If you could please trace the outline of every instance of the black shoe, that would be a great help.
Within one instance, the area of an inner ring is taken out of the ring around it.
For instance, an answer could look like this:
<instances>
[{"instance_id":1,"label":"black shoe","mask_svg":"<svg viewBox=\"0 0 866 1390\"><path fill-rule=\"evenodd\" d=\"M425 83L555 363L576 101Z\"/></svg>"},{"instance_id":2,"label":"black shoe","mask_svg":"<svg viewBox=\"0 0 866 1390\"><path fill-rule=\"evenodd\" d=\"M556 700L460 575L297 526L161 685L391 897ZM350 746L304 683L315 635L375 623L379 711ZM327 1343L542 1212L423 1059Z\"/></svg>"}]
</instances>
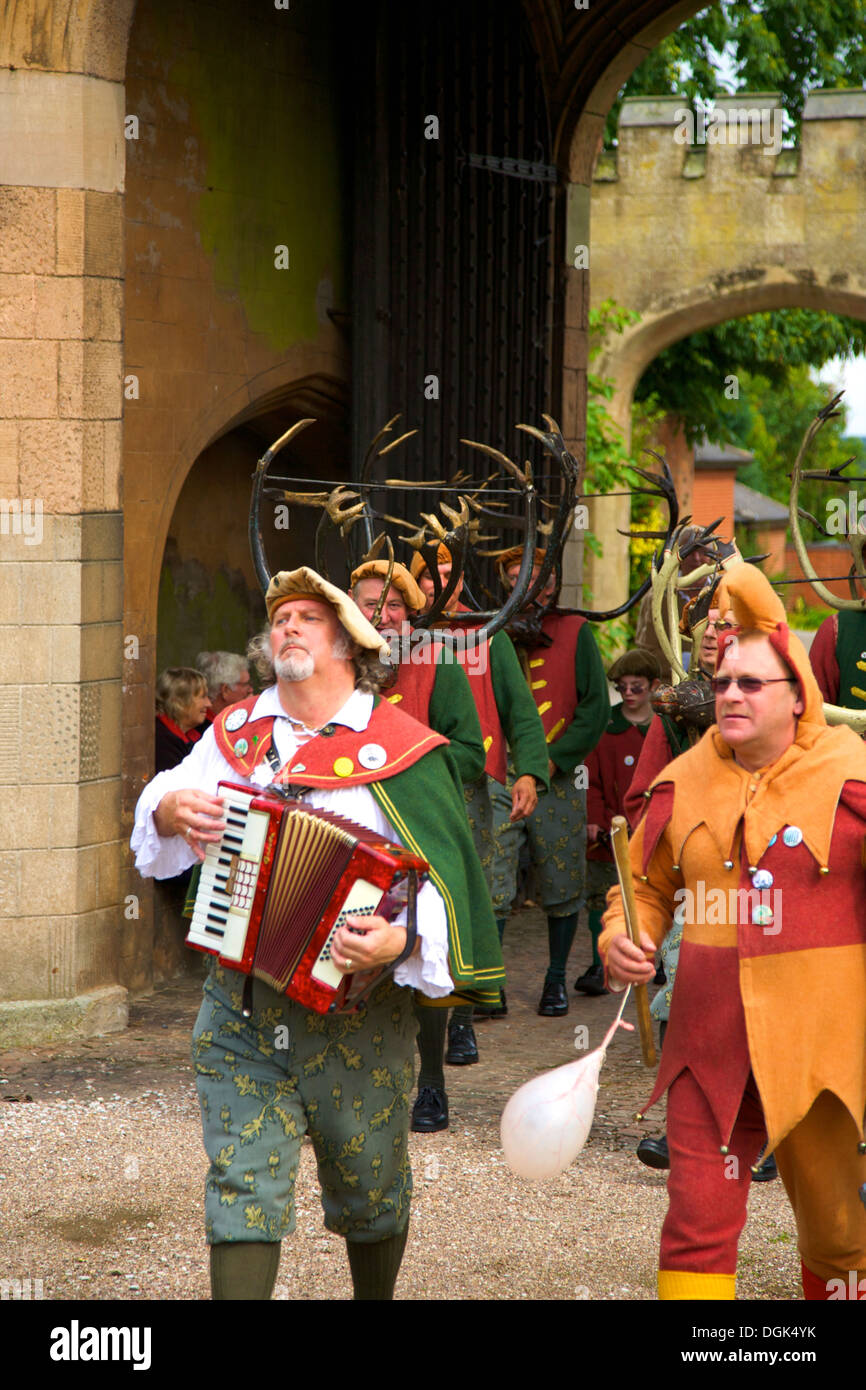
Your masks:
<instances>
[{"instance_id":1,"label":"black shoe","mask_svg":"<svg viewBox=\"0 0 866 1390\"><path fill-rule=\"evenodd\" d=\"M429 1086L422 1086L419 1091L412 1113L410 1127L411 1131L425 1133L441 1131L447 1128L449 1124L447 1096L443 1090Z\"/></svg>"},{"instance_id":2,"label":"black shoe","mask_svg":"<svg viewBox=\"0 0 866 1390\"><path fill-rule=\"evenodd\" d=\"M540 1016L553 1017L565 1015L568 1011L568 997L564 983L553 983L546 981L544 985L537 1012Z\"/></svg>"},{"instance_id":3,"label":"black shoe","mask_svg":"<svg viewBox=\"0 0 866 1390\"><path fill-rule=\"evenodd\" d=\"M471 1025L450 1022L448 1028L448 1045L444 1059L447 1064L459 1066L470 1065L478 1062L479 1058L475 1035Z\"/></svg>"},{"instance_id":4,"label":"black shoe","mask_svg":"<svg viewBox=\"0 0 866 1390\"><path fill-rule=\"evenodd\" d=\"M609 992L605 986L604 979L604 967L600 964L592 966L580 977L575 982L575 990L591 996L600 996Z\"/></svg>"},{"instance_id":5,"label":"black shoe","mask_svg":"<svg viewBox=\"0 0 866 1390\"><path fill-rule=\"evenodd\" d=\"M666 1134L656 1138L647 1137L641 1140L637 1147L636 1153L640 1161L649 1167L658 1170L666 1170L670 1168L670 1158Z\"/></svg>"},{"instance_id":6,"label":"black shoe","mask_svg":"<svg viewBox=\"0 0 866 1390\"><path fill-rule=\"evenodd\" d=\"M752 1168L751 1182L767 1182L775 1179L778 1175L778 1171L775 1156L771 1155Z\"/></svg>"},{"instance_id":7,"label":"black shoe","mask_svg":"<svg viewBox=\"0 0 866 1390\"><path fill-rule=\"evenodd\" d=\"M500 991L500 1003L492 1007L475 1007L473 1016L478 1019L497 1018L503 1017L507 1015L508 1011L505 992L504 989Z\"/></svg>"}]
</instances>

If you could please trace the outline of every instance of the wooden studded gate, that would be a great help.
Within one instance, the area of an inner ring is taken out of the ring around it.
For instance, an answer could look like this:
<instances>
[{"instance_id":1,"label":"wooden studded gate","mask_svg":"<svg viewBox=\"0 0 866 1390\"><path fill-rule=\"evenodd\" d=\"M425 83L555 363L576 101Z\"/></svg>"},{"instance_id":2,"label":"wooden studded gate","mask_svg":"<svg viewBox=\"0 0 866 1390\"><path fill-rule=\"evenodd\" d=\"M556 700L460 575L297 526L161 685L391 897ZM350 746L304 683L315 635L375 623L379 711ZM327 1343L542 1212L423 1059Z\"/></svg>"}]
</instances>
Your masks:
<instances>
[{"instance_id":1,"label":"wooden studded gate","mask_svg":"<svg viewBox=\"0 0 866 1390\"><path fill-rule=\"evenodd\" d=\"M417 427L420 433L388 468L412 479L442 479L461 467L480 477L487 471L480 457L458 443L461 437L475 438L548 469L537 448L514 428L520 420L539 424L542 411L558 414L558 400L552 393L553 230L556 171L550 164L551 135L538 65L519 0L466 0L462 4L408 6L404 0L381 0L375 25L369 7L356 35L355 139L353 345L353 469L358 468L367 444L386 419L400 411L404 428ZM413 516L435 504L434 492L410 503Z\"/></svg>"}]
</instances>

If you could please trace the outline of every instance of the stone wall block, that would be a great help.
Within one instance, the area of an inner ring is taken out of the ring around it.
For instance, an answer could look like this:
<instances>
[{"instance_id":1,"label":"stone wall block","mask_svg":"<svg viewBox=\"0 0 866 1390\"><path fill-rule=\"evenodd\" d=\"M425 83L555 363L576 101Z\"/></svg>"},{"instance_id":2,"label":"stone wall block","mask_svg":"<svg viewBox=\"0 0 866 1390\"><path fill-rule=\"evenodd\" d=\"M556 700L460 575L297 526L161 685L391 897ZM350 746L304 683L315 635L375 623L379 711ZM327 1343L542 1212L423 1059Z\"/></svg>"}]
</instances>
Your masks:
<instances>
[{"instance_id":1,"label":"stone wall block","mask_svg":"<svg viewBox=\"0 0 866 1390\"><path fill-rule=\"evenodd\" d=\"M22 779L32 783L74 782L78 780L80 736L79 732L80 710L80 692L77 684L46 687L21 686L21 750L20 759Z\"/></svg>"},{"instance_id":2,"label":"stone wall block","mask_svg":"<svg viewBox=\"0 0 866 1390\"><path fill-rule=\"evenodd\" d=\"M73 819L73 829L76 836L74 843L88 845L108 843L116 839L120 822L120 784L116 779L94 781L83 784L78 788L76 814Z\"/></svg>"},{"instance_id":3,"label":"stone wall block","mask_svg":"<svg viewBox=\"0 0 866 1390\"><path fill-rule=\"evenodd\" d=\"M19 466L18 443L19 426L15 420L0 420L0 495L7 498L19 495Z\"/></svg>"},{"instance_id":4,"label":"stone wall block","mask_svg":"<svg viewBox=\"0 0 866 1390\"><path fill-rule=\"evenodd\" d=\"M105 507L105 466L104 457L105 423L101 420L87 420L82 423L82 507L88 511L102 511Z\"/></svg>"},{"instance_id":5,"label":"stone wall block","mask_svg":"<svg viewBox=\"0 0 866 1390\"><path fill-rule=\"evenodd\" d=\"M34 683L47 684L51 679L53 654L51 644L45 640L44 630L35 626L0 627L0 686L19 686L23 670L27 672L28 679Z\"/></svg>"},{"instance_id":6,"label":"stone wall block","mask_svg":"<svg viewBox=\"0 0 866 1390\"><path fill-rule=\"evenodd\" d=\"M75 952L75 992L82 994L116 982L119 974L118 907L114 906L92 911L78 919Z\"/></svg>"},{"instance_id":7,"label":"stone wall block","mask_svg":"<svg viewBox=\"0 0 866 1390\"><path fill-rule=\"evenodd\" d=\"M89 683L80 687L81 700L80 707L79 777L82 782L97 779L100 775L100 733L102 694L102 686L98 683Z\"/></svg>"},{"instance_id":8,"label":"stone wall block","mask_svg":"<svg viewBox=\"0 0 866 1390\"><path fill-rule=\"evenodd\" d=\"M123 334L123 289L121 280L88 277L84 282L83 337L92 340L121 341Z\"/></svg>"},{"instance_id":9,"label":"stone wall block","mask_svg":"<svg viewBox=\"0 0 866 1390\"><path fill-rule=\"evenodd\" d=\"M80 843L79 822L79 803L81 789L75 784L58 782L44 790L50 802L49 811L50 834L52 847L63 848L73 848Z\"/></svg>"},{"instance_id":10,"label":"stone wall block","mask_svg":"<svg viewBox=\"0 0 866 1390\"><path fill-rule=\"evenodd\" d=\"M20 854L13 852L1 852L0 857L0 918L14 918L20 913Z\"/></svg>"},{"instance_id":11,"label":"stone wall block","mask_svg":"<svg viewBox=\"0 0 866 1390\"><path fill-rule=\"evenodd\" d=\"M75 847L76 870L77 874L76 903L78 913L89 913L104 905L100 900L99 881L100 847L96 845Z\"/></svg>"},{"instance_id":12,"label":"stone wall block","mask_svg":"<svg viewBox=\"0 0 866 1390\"><path fill-rule=\"evenodd\" d=\"M117 682L100 682L101 708L99 731L99 757L98 776L105 778L119 778L121 774L121 704L122 698L121 683Z\"/></svg>"},{"instance_id":13,"label":"stone wall block","mask_svg":"<svg viewBox=\"0 0 866 1390\"><path fill-rule=\"evenodd\" d=\"M77 625L54 625L50 631L50 636L45 643L45 628L36 628L24 629L29 632L32 644L46 644L50 649L50 680L52 684L77 684L81 678L81 654L82 628Z\"/></svg>"},{"instance_id":14,"label":"stone wall block","mask_svg":"<svg viewBox=\"0 0 866 1390\"><path fill-rule=\"evenodd\" d=\"M85 266L85 191L77 189L58 189L56 193L56 255L55 268L58 275L83 275Z\"/></svg>"},{"instance_id":15,"label":"stone wall block","mask_svg":"<svg viewBox=\"0 0 866 1390\"><path fill-rule=\"evenodd\" d=\"M77 923L78 919L70 915L58 916L48 922L49 967L50 971L49 993L52 998L61 998L68 997L74 993L75 971L75 947Z\"/></svg>"},{"instance_id":16,"label":"stone wall block","mask_svg":"<svg viewBox=\"0 0 866 1390\"><path fill-rule=\"evenodd\" d=\"M81 622L81 572L78 563L48 561L31 565L26 576L27 590L21 613L21 622L38 615L40 623L47 625L74 625Z\"/></svg>"},{"instance_id":17,"label":"stone wall block","mask_svg":"<svg viewBox=\"0 0 866 1390\"><path fill-rule=\"evenodd\" d=\"M0 272L14 273L49 274L53 271L55 262L55 195L52 189L0 185Z\"/></svg>"},{"instance_id":18,"label":"stone wall block","mask_svg":"<svg viewBox=\"0 0 866 1390\"><path fill-rule=\"evenodd\" d=\"M0 342L0 417L19 419L57 418L58 410L58 345L50 342L6 340Z\"/></svg>"},{"instance_id":19,"label":"stone wall block","mask_svg":"<svg viewBox=\"0 0 866 1390\"><path fill-rule=\"evenodd\" d=\"M81 506L81 485L83 430L80 420L28 420L20 424L20 482L23 495L42 498L43 513L77 513Z\"/></svg>"},{"instance_id":20,"label":"stone wall block","mask_svg":"<svg viewBox=\"0 0 866 1390\"><path fill-rule=\"evenodd\" d=\"M120 928L117 933L117 947L119 955L119 982L136 994L153 987L153 880L141 878L132 866L127 866L124 871L123 894L123 906L120 915ZM129 919L126 915L128 910L137 911L138 915ZM130 898L135 900L128 904Z\"/></svg>"},{"instance_id":21,"label":"stone wall block","mask_svg":"<svg viewBox=\"0 0 866 1390\"><path fill-rule=\"evenodd\" d=\"M121 678L122 664L122 637L120 623L105 623L103 624L89 624L81 629L81 679L85 681L117 680Z\"/></svg>"},{"instance_id":22,"label":"stone wall block","mask_svg":"<svg viewBox=\"0 0 866 1390\"><path fill-rule=\"evenodd\" d=\"M81 565L82 585L82 622L89 623L120 622L122 615L122 563L118 561L86 561Z\"/></svg>"},{"instance_id":23,"label":"stone wall block","mask_svg":"<svg viewBox=\"0 0 866 1390\"><path fill-rule=\"evenodd\" d=\"M127 455L152 452L167 454L175 449L175 420L173 412L166 409L148 408L143 401L129 403L124 413L124 447Z\"/></svg>"},{"instance_id":24,"label":"stone wall block","mask_svg":"<svg viewBox=\"0 0 866 1390\"><path fill-rule=\"evenodd\" d=\"M124 271L124 245L123 198L116 193L88 191L85 196L85 223L84 268L87 275L99 277L121 278Z\"/></svg>"},{"instance_id":25,"label":"stone wall block","mask_svg":"<svg viewBox=\"0 0 866 1390\"><path fill-rule=\"evenodd\" d=\"M7 562L0 564L0 613L8 624L18 624L21 620L21 602L23 587L23 577L21 564ZM8 549L8 536L2 536L3 552Z\"/></svg>"},{"instance_id":26,"label":"stone wall block","mask_svg":"<svg viewBox=\"0 0 866 1390\"><path fill-rule=\"evenodd\" d=\"M49 548L46 556L56 560L79 560L81 553L82 518L80 514L60 513L45 517L46 543Z\"/></svg>"},{"instance_id":27,"label":"stone wall block","mask_svg":"<svg viewBox=\"0 0 866 1390\"><path fill-rule=\"evenodd\" d=\"M122 458L123 423L121 418L104 421L103 468L103 506L107 513L117 512L121 504L121 492L123 471Z\"/></svg>"},{"instance_id":28,"label":"stone wall block","mask_svg":"<svg viewBox=\"0 0 866 1390\"><path fill-rule=\"evenodd\" d=\"M566 328L586 329L588 323L589 297L589 275L584 271L572 269L566 272L563 282L564 294L564 319Z\"/></svg>"},{"instance_id":29,"label":"stone wall block","mask_svg":"<svg viewBox=\"0 0 866 1390\"><path fill-rule=\"evenodd\" d=\"M67 417L96 419L119 418L122 410L122 360L119 344L111 343L70 341L60 343L59 415Z\"/></svg>"},{"instance_id":30,"label":"stone wall block","mask_svg":"<svg viewBox=\"0 0 866 1390\"><path fill-rule=\"evenodd\" d=\"M35 293L36 331L40 339L77 339L83 336L84 324L84 282L79 277L71 276L36 277L34 289Z\"/></svg>"},{"instance_id":31,"label":"stone wall block","mask_svg":"<svg viewBox=\"0 0 866 1390\"><path fill-rule=\"evenodd\" d=\"M27 275L0 274L0 339L13 338L32 338L35 333L35 277ZM39 336L54 336L49 334Z\"/></svg>"},{"instance_id":32,"label":"stone wall block","mask_svg":"<svg viewBox=\"0 0 866 1390\"><path fill-rule=\"evenodd\" d=\"M20 720L20 708L21 704L20 687L16 686L0 687L0 786L17 786L20 779L21 755Z\"/></svg>"},{"instance_id":33,"label":"stone wall block","mask_svg":"<svg viewBox=\"0 0 866 1390\"><path fill-rule=\"evenodd\" d=\"M26 915L19 921L0 920L0 999L9 1000L32 997L40 982L47 997L51 991L50 920L36 915L35 908L41 911L40 904L31 904L29 911L34 915ZM26 932L26 951L21 950L22 936ZM26 905L23 913L29 913Z\"/></svg>"},{"instance_id":34,"label":"stone wall block","mask_svg":"<svg viewBox=\"0 0 866 1390\"><path fill-rule=\"evenodd\" d=\"M49 849L53 847L53 787L22 785L12 794L7 792L0 797L0 842L6 850L34 849L38 847Z\"/></svg>"},{"instance_id":35,"label":"stone wall block","mask_svg":"<svg viewBox=\"0 0 866 1390\"><path fill-rule=\"evenodd\" d=\"M97 846L97 906L101 908L117 908L122 899L121 889L123 858L126 842L115 839ZM114 833L116 837L118 820Z\"/></svg>"},{"instance_id":36,"label":"stone wall block","mask_svg":"<svg viewBox=\"0 0 866 1390\"><path fill-rule=\"evenodd\" d=\"M153 729L154 713L154 707L150 688L148 684L142 682L137 684L125 683L123 696L125 724L130 727L141 727ZM127 662L123 664L127 669L132 663Z\"/></svg>"},{"instance_id":37,"label":"stone wall block","mask_svg":"<svg viewBox=\"0 0 866 1390\"><path fill-rule=\"evenodd\" d=\"M88 851L55 848L50 851L41 850L23 851L20 856L20 900L22 913L35 912L61 916L79 910L80 893L78 867L80 854Z\"/></svg>"},{"instance_id":38,"label":"stone wall block","mask_svg":"<svg viewBox=\"0 0 866 1390\"><path fill-rule=\"evenodd\" d=\"M84 354L85 346L83 342L70 341L60 343L59 349L58 414L64 417L80 420L84 413Z\"/></svg>"},{"instance_id":39,"label":"stone wall block","mask_svg":"<svg viewBox=\"0 0 866 1390\"><path fill-rule=\"evenodd\" d=\"M121 418L123 405L123 387L122 383L123 363L120 342L89 342L84 345L84 372L83 413L86 418L106 420Z\"/></svg>"},{"instance_id":40,"label":"stone wall block","mask_svg":"<svg viewBox=\"0 0 866 1390\"><path fill-rule=\"evenodd\" d=\"M121 560L123 552L123 517L118 511L101 513L87 514L81 518L81 558L85 560Z\"/></svg>"}]
</instances>

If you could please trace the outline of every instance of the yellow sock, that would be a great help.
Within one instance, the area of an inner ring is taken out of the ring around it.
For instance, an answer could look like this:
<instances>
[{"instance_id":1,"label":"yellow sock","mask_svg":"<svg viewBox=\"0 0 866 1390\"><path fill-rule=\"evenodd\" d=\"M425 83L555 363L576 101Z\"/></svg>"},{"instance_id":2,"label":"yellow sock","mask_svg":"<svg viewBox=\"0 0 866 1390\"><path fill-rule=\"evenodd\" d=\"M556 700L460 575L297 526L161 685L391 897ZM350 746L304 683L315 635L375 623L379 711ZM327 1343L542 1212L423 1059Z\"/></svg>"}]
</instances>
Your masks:
<instances>
[{"instance_id":1,"label":"yellow sock","mask_svg":"<svg viewBox=\"0 0 866 1390\"><path fill-rule=\"evenodd\" d=\"M700 1300L731 1301L736 1299L736 1274L702 1273L674 1270L658 1270L658 1296L660 1301L685 1300Z\"/></svg>"}]
</instances>

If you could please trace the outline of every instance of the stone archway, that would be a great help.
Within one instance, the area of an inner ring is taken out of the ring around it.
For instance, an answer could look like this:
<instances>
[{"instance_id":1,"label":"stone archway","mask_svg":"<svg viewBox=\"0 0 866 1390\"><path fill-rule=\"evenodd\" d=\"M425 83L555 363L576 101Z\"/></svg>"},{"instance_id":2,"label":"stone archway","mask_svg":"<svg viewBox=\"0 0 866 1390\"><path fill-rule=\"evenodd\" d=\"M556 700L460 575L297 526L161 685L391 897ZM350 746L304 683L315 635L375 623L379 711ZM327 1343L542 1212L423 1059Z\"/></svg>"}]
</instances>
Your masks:
<instances>
[{"instance_id":1,"label":"stone archway","mask_svg":"<svg viewBox=\"0 0 866 1390\"><path fill-rule=\"evenodd\" d=\"M746 127L727 143L690 150L674 138L685 102L679 97L636 99L623 105L616 162L605 155L592 188L593 301L598 304L609 297L641 314L640 322L609 340L597 370L616 384L609 410L628 438L633 390L646 367L659 352L680 338L738 316L798 306L866 318L866 92L826 91L811 94L806 103L799 150L785 150L746 141ZM613 530L628 527L628 499L597 505L596 512L605 547L604 560L590 565L593 592L611 607L625 596L628 542ZM770 113L779 102L772 94L741 94L717 102L718 109Z\"/></svg>"},{"instance_id":2,"label":"stone archway","mask_svg":"<svg viewBox=\"0 0 866 1390\"><path fill-rule=\"evenodd\" d=\"M294 26L275 31L264 60L251 32L250 7L225 5L196 28L201 7L148 0L17 0L0 8L0 88L5 136L0 153L0 268L6 292L0 334L0 474L7 499L39 499L44 537L4 533L0 569L8 638L0 651L0 708L5 736L0 777L15 808L3 818L0 857L0 1039L17 1042L124 1026L127 989L147 986L149 938L138 910L141 881L123 874L128 819L120 814L123 777L128 808L136 782L149 770L156 621L156 574L179 490L200 452L273 393L312 377L344 385L350 375L346 307L341 290L341 173L333 136L339 83L316 25L328 6L290 7ZM558 139L560 170L592 166L597 91L616 86L654 42L699 5L597 0L584 12L551 0L525 0ZM261 218L262 207L290 212L301 189L311 213L290 251L303 305L287 307L271 282L275 248L287 238ZM586 295L568 310L565 430L576 441L583 439ZM255 60L242 81L197 81L196 65L213 76L219 50ZM236 254L235 221L246 249L271 256L268 274ZM657 14L662 27L642 51L634 32ZM292 135L312 127L328 146L292 147ZM264 6L256 23L277 25L286 12ZM284 104L262 116L262 103L269 93ZM586 107L590 124L575 125Z\"/></svg>"}]
</instances>

